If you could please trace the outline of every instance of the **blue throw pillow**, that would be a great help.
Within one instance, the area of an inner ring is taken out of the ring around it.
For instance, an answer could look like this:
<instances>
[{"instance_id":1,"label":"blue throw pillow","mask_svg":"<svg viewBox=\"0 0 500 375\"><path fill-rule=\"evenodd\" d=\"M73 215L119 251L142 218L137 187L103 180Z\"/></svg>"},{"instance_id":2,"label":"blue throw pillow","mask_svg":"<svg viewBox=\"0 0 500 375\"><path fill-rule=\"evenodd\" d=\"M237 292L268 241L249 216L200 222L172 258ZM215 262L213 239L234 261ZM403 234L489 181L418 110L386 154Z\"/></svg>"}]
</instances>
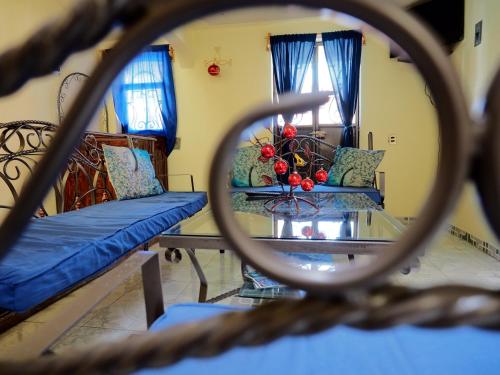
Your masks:
<instances>
[{"instance_id":1,"label":"blue throw pillow","mask_svg":"<svg viewBox=\"0 0 500 375\"><path fill-rule=\"evenodd\" d=\"M122 200L162 194L164 190L155 175L155 172L149 154L146 150L103 145L104 156L110 181L115 191L118 200Z\"/></svg>"},{"instance_id":2,"label":"blue throw pillow","mask_svg":"<svg viewBox=\"0 0 500 375\"><path fill-rule=\"evenodd\" d=\"M376 169L382 160L384 155L385 151L381 150L365 150L354 148L338 146L335 153L333 164L328 173L328 177L327 184L334 186L365 187L372 187Z\"/></svg>"},{"instance_id":3,"label":"blue throw pillow","mask_svg":"<svg viewBox=\"0 0 500 375\"><path fill-rule=\"evenodd\" d=\"M250 146L246 147L242 147L237 150L233 163L233 167L231 173L231 185L237 187L260 187L276 184L276 175L273 168L273 163L271 159L265 162L258 159L261 155L261 148L258 146ZM263 176L267 176L271 178L271 180L267 182Z\"/></svg>"}]
</instances>

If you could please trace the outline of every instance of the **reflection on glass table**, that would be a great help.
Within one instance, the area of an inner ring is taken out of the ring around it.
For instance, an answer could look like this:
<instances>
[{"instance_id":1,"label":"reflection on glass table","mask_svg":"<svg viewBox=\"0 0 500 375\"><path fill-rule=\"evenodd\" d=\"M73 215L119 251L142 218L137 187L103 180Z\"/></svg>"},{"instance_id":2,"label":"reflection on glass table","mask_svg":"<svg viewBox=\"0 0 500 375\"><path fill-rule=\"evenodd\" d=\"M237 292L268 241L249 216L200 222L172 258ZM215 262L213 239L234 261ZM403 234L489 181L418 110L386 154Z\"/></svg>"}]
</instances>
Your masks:
<instances>
[{"instance_id":1,"label":"reflection on glass table","mask_svg":"<svg viewBox=\"0 0 500 375\"><path fill-rule=\"evenodd\" d=\"M399 221L392 217L364 194L354 193L302 193L319 207L319 213L305 205L301 205L300 214L283 204L277 213L270 213L264 206L266 199L256 198L245 193L232 193L232 201L235 218L250 237L263 241L275 249L289 250L283 243L289 244L295 242L303 244L313 241L322 248L329 248L320 244L353 242L351 248L358 251L362 251L362 247L355 243L371 242L375 244L395 241L402 232L404 227ZM196 215L171 228L162 234L164 242L168 241L174 247L213 248L199 246L217 245L214 249L219 249L222 238L214 220L211 209L207 207ZM199 238L209 242L199 242Z\"/></svg>"},{"instance_id":2,"label":"reflection on glass table","mask_svg":"<svg viewBox=\"0 0 500 375\"><path fill-rule=\"evenodd\" d=\"M301 205L298 213L292 206L282 205L278 212L270 212L264 206L269 197L240 192L231 194L232 203L235 219L251 238L266 245L291 266L306 271L334 271L336 267L331 254L345 254L351 262L356 254L369 254L376 255L391 250L391 245L403 231L404 227L400 222L391 216L364 194L358 193L302 193L319 207L319 212L305 204ZM179 247L185 249L191 259L201 281L200 301L206 297L206 279L195 255L195 249L230 249L218 230L210 207L206 207L196 215L181 222L163 233L160 238L160 246L167 248L166 256L169 261L174 254L180 257Z\"/></svg>"}]
</instances>

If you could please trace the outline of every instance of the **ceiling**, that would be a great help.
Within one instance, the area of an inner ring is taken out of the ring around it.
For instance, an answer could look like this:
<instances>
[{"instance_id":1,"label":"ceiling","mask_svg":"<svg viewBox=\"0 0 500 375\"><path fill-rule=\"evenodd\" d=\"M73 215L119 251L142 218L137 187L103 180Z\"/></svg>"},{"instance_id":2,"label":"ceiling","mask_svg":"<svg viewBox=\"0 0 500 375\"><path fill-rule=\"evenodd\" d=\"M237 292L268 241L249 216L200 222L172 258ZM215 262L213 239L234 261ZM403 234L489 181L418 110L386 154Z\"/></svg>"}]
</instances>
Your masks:
<instances>
[{"instance_id":1,"label":"ceiling","mask_svg":"<svg viewBox=\"0 0 500 375\"><path fill-rule=\"evenodd\" d=\"M245 23L266 22L288 19L299 19L309 17L316 17L320 14L318 10L310 10L295 6L288 6L286 7L274 7L258 8L258 7L236 11L222 12L212 16L204 18L200 23L212 25L238 24ZM401 6L405 7L423 0L389 0Z\"/></svg>"}]
</instances>

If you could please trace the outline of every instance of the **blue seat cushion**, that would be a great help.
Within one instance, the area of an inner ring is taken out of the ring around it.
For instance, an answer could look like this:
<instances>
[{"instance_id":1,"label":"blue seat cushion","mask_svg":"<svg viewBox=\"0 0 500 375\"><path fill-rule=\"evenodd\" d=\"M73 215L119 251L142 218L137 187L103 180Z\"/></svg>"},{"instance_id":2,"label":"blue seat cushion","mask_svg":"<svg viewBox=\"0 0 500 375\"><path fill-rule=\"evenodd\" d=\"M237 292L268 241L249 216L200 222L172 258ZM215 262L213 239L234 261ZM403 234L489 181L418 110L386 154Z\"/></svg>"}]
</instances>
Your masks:
<instances>
[{"instance_id":1,"label":"blue seat cushion","mask_svg":"<svg viewBox=\"0 0 500 375\"><path fill-rule=\"evenodd\" d=\"M207 197L205 192L184 193L168 192L160 195L124 201L112 201L49 217L33 219L24 233L0 264L0 308L17 312L27 310L50 298L106 268L123 255L154 237L178 222L194 214L206 205Z\"/></svg>"},{"instance_id":2,"label":"blue seat cushion","mask_svg":"<svg viewBox=\"0 0 500 375\"><path fill-rule=\"evenodd\" d=\"M188 359L168 368L140 371L140 375L174 375L203 373L210 374L266 375L285 374L289 375L318 374L366 375L437 374L457 375L466 374L499 374L500 358L494 350L500 339L500 333L465 327L446 329L425 329L406 326L374 331L364 331L344 326L339 326L314 335L281 338L265 346L233 349L217 357L205 359ZM152 325L151 330L156 331L178 324L198 320L237 309L235 307L203 304L182 304L169 307L166 313Z\"/></svg>"},{"instance_id":3,"label":"blue seat cushion","mask_svg":"<svg viewBox=\"0 0 500 375\"><path fill-rule=\"evenodd\" d=\"M380 194L380 191L373 187L344 187L324 185L316 185L312 192L315 193L364 193L377 204L379 205L383 203L383 200ZM231 187L231 192L248 192L252 193L271 192L280 192L281 188L278 184L273 186L255 187ZM303 191L300 186L296 188L295 192L302 193ZM286 191L288 191L289 187L285 186Z\"/></svg>"}]
</instances>

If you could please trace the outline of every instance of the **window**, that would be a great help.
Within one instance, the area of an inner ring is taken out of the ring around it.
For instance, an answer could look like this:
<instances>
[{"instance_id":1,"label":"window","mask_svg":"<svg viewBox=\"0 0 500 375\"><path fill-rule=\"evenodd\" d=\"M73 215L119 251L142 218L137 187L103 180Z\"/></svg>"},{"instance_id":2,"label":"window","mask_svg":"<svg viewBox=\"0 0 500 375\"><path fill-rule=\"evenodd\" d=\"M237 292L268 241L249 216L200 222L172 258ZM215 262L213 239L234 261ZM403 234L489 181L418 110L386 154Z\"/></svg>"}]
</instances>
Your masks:
<instances>
[{"instance_id":1,"label":"window","mask_svg":"<svg viewBox=\"0 0 500 375\"><path fill-rule=\"evenodd\" d=\"M318 41L314 54L313 59L307 70L301 93L305 94L314 93L323 93L329 95L329 101L314 111L310 111L305 113L296 115L293 121L294 125L299 126L314 126L312 127L341 125L341 120L336 101L333 95L333 89L324 50L322 43ZM278 124L282 125L285 123L281 115L278 119Z\"/></svg>"},{"instance_id":2,"label":"window","mask_svg":"<svg viewBox=\"0 0 500 375\"><path fill-rule=\"evenodd\" d=\"M176 126L176 119L175 98L168 46L151 46L134 58L126 67L113 84L113 96L116 112L125 133L159 134L163 135L169 126Z\"/></svg>"},{"instance_id":3,"label":"window","mask_svg":"<svg viewBox=\"0 0 500 375\"><path fill-rule=\"evenodd\" d=\"M162 131L162 107L164 102L161 87L162 83L162 79L146 72L137 72L136 76L131 78L131 83L125 83L123 89L127 108L128 132L133 133L145 131Z\"/></svg>"}]
</instances>

